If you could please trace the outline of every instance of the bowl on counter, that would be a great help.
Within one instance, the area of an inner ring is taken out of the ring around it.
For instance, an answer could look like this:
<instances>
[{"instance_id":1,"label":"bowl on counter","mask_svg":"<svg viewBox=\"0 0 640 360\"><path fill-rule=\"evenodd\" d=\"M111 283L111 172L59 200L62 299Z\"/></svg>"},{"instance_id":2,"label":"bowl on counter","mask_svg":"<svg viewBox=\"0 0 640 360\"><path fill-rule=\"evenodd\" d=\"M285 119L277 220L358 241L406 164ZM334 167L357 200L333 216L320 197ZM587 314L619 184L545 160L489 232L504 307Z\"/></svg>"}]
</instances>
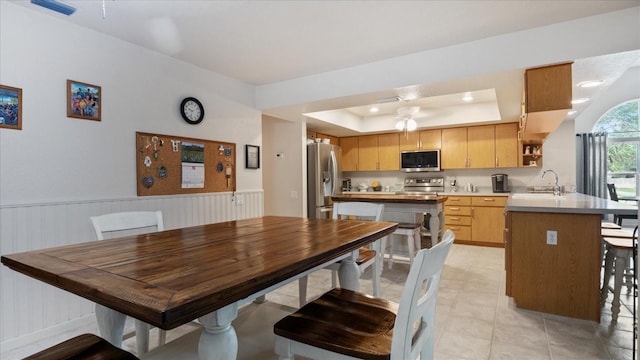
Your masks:
<instances>
[{"instance_id":1,"label":"bowl on counter","mask_svg":"<svg viewBox=\"0 0 640 360\"><path fill-rule=\"evenodd\" d=\"M382 190L382 186L380 185L373 187L373 191L380 191Z\"/></svg>"}]
</instances>

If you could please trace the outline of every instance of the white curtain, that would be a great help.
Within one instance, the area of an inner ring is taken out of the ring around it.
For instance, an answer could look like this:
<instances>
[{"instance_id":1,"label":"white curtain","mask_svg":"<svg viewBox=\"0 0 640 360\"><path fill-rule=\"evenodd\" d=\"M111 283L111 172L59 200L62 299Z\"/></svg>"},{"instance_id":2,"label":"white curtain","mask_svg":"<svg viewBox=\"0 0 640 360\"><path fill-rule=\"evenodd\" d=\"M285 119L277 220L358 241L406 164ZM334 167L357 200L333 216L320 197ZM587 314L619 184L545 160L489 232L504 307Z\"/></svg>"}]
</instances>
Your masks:
<instances>
[{"instance_id":1,"label":"white curtain","mask_svg":"<svg viewBox=\"0 0 640 360\"><path fill-rule=\"evenodd\" d=\"M607 198L607 189L606 185L607 181L607 133L585 133L583 134L577 134L576 143L576 168L577 192L603 198Z\"/></svg>"}]
</instances>

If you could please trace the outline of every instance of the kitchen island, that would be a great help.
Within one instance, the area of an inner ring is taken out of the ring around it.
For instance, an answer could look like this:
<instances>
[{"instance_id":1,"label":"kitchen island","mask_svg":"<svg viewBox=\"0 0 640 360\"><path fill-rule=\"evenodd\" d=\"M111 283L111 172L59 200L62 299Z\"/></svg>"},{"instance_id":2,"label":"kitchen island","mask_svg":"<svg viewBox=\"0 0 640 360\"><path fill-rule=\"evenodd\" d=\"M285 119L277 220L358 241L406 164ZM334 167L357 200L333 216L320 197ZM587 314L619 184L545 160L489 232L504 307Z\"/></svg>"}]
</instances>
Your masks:
<instances>
[{"instance_id":1,"label":"kitchen island","mask_svg":"<svg viewBox=\"0 0 640 360\"><path fill-rule=\"evenodd\" d=\"M582 194L573 193L556 197L551 194L512 194L506 203L505 243L506 295L512 297L517 307L547 313L600 322L600 271L602 263L602 251L600 231L602 215L612 213L637 213L637 207L622 204L612 201Z\"/></svg>"},{"instance_id":2,"label":"kitchen island","mask_svg":"<svg viewBox=\"0 0 640 360\"><path fill-rule=\"evenodd\" d=\"M332 196L332 201L337 202L350 202L359 201L366 202L381 203L385 205L385 213L390 212L398 212L420 214L429 214L429 229L431 234L432 244L435 245L439 240L443 232L444 222L444 204L447 199L447 196L433 195L409 195L385 193L384 194L366 193L343 193L342 195Z\"/></svg>"}]
</instances>

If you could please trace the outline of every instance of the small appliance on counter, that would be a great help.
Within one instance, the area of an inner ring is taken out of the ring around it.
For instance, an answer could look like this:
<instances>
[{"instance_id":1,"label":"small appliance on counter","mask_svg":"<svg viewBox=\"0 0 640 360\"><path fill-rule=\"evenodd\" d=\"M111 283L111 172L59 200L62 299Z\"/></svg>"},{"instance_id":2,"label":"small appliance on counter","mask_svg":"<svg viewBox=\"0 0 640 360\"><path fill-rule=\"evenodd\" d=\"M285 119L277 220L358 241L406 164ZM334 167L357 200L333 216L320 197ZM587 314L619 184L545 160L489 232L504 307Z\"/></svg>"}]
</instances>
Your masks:
<instances>
[{"instance_id":1,"label":"small appliance on counter","mask_svg":"<svg viewBox=\"0 0 640 360\"><path fill-rule=\"evenodd\" d=\"M349 178L343 178L342 181L342 192L347 192L351 191L351 179Z\"/></svg>"},{"instance_id":2,"label":"small appliance on counter","mask_svg":"<svg viewBox=\"0 0 640 360\"><path fill-rule=\"evenodd\" d=\"M492 181L492 187L493 193L503 193L510 192L508 184L508 175L506 174L493 174L491 175Z\"/></svg>"}]
</instances>

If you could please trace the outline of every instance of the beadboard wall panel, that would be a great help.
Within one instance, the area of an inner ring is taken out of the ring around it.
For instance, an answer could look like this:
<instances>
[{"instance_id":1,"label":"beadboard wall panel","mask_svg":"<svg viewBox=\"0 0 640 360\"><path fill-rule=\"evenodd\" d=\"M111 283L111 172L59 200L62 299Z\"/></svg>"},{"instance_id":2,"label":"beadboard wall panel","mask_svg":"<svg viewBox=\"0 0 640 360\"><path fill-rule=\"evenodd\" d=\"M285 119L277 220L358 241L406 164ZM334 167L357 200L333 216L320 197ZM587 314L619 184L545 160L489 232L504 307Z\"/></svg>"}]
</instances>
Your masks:
<instances>
[{"instance_id":1,"label":"beadboard wall panel","mask_svg":"<svg viewBox=\"0 0 640 360\"><path fill-rule=\"evenodd\" d=\"M96 238L88 217L113 212L162 210L165 229L184 227L263 216L263 190L253 190L233 193L216 193L170 196L159 196L118 199L19 205L5 205L0 208L0 255L91 241ZM0 345L6 351L25 342L35 340L49 329L63 326L93 313L95 304L82 298L25 276L6 267L0 266Z\"/></svg>"}]
</instances>

